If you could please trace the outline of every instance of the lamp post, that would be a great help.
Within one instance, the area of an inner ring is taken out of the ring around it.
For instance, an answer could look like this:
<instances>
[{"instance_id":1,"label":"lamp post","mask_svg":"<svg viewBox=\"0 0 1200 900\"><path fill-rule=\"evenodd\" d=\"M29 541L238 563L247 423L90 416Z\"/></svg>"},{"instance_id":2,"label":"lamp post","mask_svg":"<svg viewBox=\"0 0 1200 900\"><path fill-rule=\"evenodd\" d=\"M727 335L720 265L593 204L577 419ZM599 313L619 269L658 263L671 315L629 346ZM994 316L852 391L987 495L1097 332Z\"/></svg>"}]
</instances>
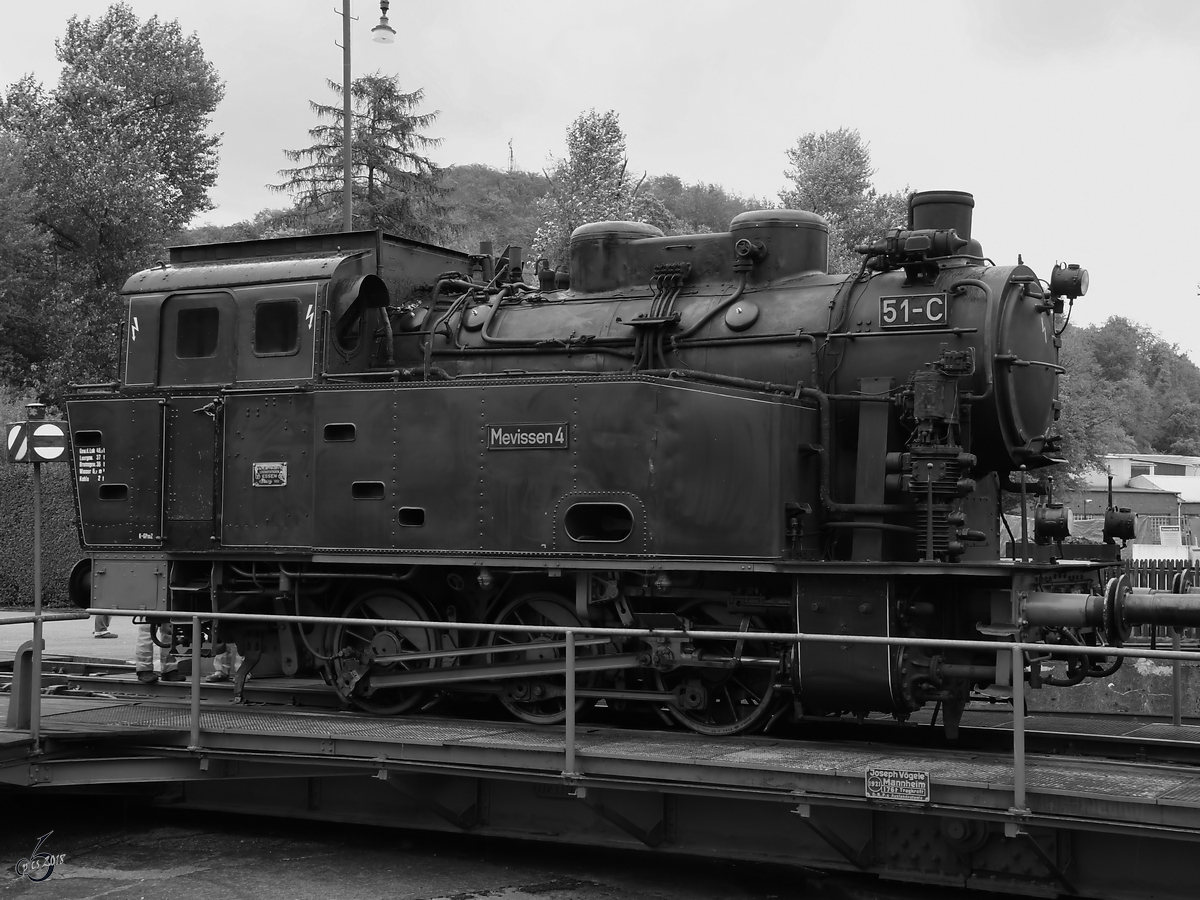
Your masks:
<instances>
[{"instance_id":1,"label":"lamp post","mask_svg":"<svg viewBox=\"0 0 1200 900\"><path fill-rule=\"evenodd\" d=\"M350 0L343 0L342 6L343 28L343 136L343 232L353 231L352 214L351 80L351 61ZM394 42L396 31L389 26L387 14L390 5L389 0L380 0L381 16L380 23L372 29L373 41L380 43L390 44Z\"/></svg>"}]
</instances>

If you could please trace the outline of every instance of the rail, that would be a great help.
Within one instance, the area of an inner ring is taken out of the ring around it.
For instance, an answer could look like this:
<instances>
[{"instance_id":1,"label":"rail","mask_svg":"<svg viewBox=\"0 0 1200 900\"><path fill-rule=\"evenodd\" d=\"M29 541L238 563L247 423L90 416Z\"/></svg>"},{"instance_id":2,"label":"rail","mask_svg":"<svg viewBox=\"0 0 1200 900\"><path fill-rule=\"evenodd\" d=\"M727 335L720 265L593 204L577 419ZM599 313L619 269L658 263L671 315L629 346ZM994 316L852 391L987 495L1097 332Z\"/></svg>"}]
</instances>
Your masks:
<instances>
[{"instance_id":1,"label":"rail","mask_svg":"<svg viewBox=\"0 0 1200 900\"><path fill-rule=\"evenodd\" d=\"M289 615L283 614L217 613L205 611L163 616L178 622L190 619L192 626L190 694L190 751L197 752L201 749L200 709L202 621L231 621L269 623L368 625L410 629L559 635L564 637L565 721L563 779L571 784L583 775L576 770L576 641L600 636L745 641L748 632L681 629L534 625ZM1173 723L1181 724L1180 662L1200 662L1200 652L1181 650L1177 632L1173 637L1173 650L1159 650L1135 647L1056 645L1023 642L788 632L752 632L755 641L798 644L827 643L980 650L997 653L1012 653L1014 806L1008 811L1017 819L1027 815L1025 773L1025 653L1092 656L1173 660ZM82 619L95 615L128 617L148 615L146 610L91 608L78 613L40 614L0 618L0 626L33 623L36 636L40 636L43 621ZM35 755L40 753L40 653L34 653L32 678L28 681L30 720L28 725ZM9 704L19 702L15 688Z\"/></svg>"}]
</instances>

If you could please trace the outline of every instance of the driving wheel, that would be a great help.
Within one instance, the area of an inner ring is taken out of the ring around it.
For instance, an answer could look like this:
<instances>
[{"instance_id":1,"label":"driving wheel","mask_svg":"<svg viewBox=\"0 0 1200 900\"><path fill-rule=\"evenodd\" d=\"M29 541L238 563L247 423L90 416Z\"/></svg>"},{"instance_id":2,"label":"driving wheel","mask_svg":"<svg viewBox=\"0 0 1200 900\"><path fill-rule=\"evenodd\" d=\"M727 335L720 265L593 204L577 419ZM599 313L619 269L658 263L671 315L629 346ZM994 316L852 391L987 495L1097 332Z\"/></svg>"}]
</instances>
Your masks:
<instances>
[{"instance_id":1,"label":"driving wheel","mask_svg":"<svg viewBox=\"0 0 1200 900\"><path fill-rule=\"evenodd\" d=\"M424 689L409 687L378 687L372 691L372 681L381 677L430 667L434 661L423 659L404 662L404 654L439 649L439 635L435 630L387 625L339 623L334 629L331 640L334 652L330 664L333 686L343 698L365 711L385 715L402 713L416 706L423 699ZM390 589L372 589L360 595L342 613L348 619L427 621L430 617L423 604L409 595Z\"/></svg>"}]
</instances>

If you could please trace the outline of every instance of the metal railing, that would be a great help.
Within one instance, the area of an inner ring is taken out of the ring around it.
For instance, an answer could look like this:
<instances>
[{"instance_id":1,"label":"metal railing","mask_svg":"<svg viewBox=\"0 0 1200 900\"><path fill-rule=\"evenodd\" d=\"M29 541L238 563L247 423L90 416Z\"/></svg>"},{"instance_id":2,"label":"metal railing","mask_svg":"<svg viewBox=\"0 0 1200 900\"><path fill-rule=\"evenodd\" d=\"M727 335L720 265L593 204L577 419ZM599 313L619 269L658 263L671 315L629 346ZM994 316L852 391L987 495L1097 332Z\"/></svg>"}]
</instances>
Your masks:
<instances>
[{"instance_id":1,"label":"metal railing","mask_svg":"<svg viewBox=\"0 0 1200 900\"><path fill-rule=\"evenodd\" d=\"M409 629L555 635L564 636L565 734L563 778L570 783L584 775L576 770L576 640L600 637L637 637L654 639L717 640L802 644L807 643L833 643L983 651L997 654L997 669L1001 653L1010 652L1012 661L1014 806L1008 812L1018 817L1027 815L1025 766L1025 653L1173 660L1174 696L1173 724L1181 724L1180 663L1186 661L1200 663L1200 652L1179 650L1177 633L1173 650L1153 650L1142 647L1083 646L1001 641L788 632L759 632L613 627L529 625L293 615L207 612L157 616L151 617L192 621L189 751L201 750L200 704L202 621L224 621L255 623L336 624ZM148 615L146 610L91 608L76 614L40 614L0 619L0 626L33 622L37 634L43 621L86 618L95 615L128 617ZM30 731L35 753L40 753L38 718L41 710L34 695L31 707ZM30 688L40 685L40 671L35 671ZM496 652L512 652L521 648L507 645ZM37 670L41 655L33 659Z\"/></svg>"}]
</instances>

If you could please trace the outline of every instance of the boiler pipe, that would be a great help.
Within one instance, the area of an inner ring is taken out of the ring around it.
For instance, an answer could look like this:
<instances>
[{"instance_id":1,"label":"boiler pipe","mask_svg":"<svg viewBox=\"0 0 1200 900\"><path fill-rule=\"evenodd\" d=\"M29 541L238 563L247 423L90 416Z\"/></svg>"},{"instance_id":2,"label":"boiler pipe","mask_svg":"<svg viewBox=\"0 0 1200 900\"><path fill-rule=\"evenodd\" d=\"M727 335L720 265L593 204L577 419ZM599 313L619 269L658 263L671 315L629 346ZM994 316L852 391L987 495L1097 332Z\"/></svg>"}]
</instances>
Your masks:
<instances>
[{"instance_id":1,"label":"boiler pipe","mask_svg":"<svg viewBox=\"0 0 1200 900\"><path fill-rule=\"evenodd\" d=\"M830 401L832 396L814 388L805 388L801 387L796 389L796 396L815 400L818 406L821 437L820 444L810 448L817 453L820 472L820 495L822 504L825 509L832 512L880 513L884 514L909 512L911 508L902 504L874 504L840 503L832 499L831 480L831 466L827 450L832 440L832 431ZM854 397L860 400L876 399L865 397Z\"/></svg>"},{"instance_id":2,"label":"boiler pipe","mask_svg":"<svg viewBox=\"0 0 1200 900\"><path fill-rule=\"evenodd\" d=\"M747 271L739 274L739 282L733 293L727 298L721 301L698 320L679 334L672 336L672 345L680 341L686 339L697 332L717 315L739 299L744 292L747 282Z\"/></svg>"}]
</instances>

